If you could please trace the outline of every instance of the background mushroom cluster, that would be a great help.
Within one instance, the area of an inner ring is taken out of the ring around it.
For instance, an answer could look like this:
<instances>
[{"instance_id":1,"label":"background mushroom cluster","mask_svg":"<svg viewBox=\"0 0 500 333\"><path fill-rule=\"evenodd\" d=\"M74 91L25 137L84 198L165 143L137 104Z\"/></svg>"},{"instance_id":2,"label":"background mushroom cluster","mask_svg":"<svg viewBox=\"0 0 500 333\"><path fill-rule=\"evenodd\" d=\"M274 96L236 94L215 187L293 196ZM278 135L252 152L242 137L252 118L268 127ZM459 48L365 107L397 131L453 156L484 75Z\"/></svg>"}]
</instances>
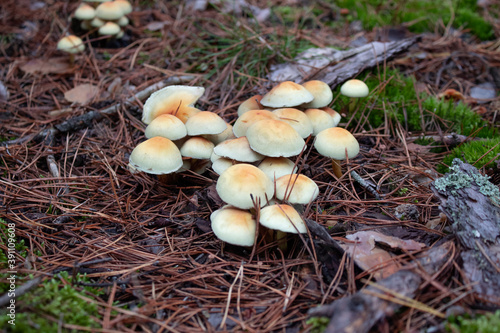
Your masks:
<instances>
[{"instance_id":1,"label":"background mushroom cluster","mask_svg":"<svg viewBox=\"0 0 500 333\"><path fill-rule=\"evenodd\" d=\"M74 18L80 21L80 29L88 31L96 29L99 35L107 36L111 36L115 38L122 38L124 34L124 29L129 23L128 17L126 16L132 12L132 7L129 1L125 0L116 0L112 1L100 0L85 0L76 10L74 13Z\"/></svg>"},{"instance_id":2,"label":"background mushroom cluster","mask_svg":"<svg viewBox=\"0 0 500 333\"><path fill-rule=\"evenodd\" d=\"M319 153L332 159L335 176L342 177L339 160L355 157L359 151L359 144L351 133L337 126L341 118L340 114L328 107L334 97L330 87L322 81L312 80L301 85L290 81L280 83L263 96L257 95L245 100L238 108L238 117L232 126L214 112L198 110L194 105L204 93L204 87L178 86L169 86L153 93L144 105L142 120L147 126L145 130L146 140L133 149L129 159L129 169L158 175L162 181L171 181L171 175L188 169L201 174L209 167L219 176L216 187L218 195L227 205L211 213L212 230L219 239L235 245L250 246L254 244L258 225L288 233L306 233L304 221L293 205L307 205L319 195L318 186L309 177L297 173L297 164L289 158L303 153L309 137L315 137L314 146Z\"/></svg>"}]
</instances>

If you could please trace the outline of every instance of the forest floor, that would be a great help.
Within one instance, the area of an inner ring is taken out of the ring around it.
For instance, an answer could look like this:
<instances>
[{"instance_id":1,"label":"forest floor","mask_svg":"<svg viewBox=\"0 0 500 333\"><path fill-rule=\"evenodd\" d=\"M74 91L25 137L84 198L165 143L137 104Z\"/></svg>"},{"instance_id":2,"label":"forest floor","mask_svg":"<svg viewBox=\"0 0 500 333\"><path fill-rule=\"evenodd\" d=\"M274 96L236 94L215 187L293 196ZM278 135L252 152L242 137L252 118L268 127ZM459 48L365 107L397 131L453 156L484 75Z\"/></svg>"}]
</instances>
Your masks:
<instances>
[{"instance_id":1,"label":"forest floor","mask_svg":"<svg viewBox=\"0 0 500 333\"><path fill-rule=\"evenodd\" d=\"M421 19L407 23L404 17L390 26L383 19L383 11L403 12L402 8L371 7L382 20L377 23L362 21L362 12L347 1L320 1L313 5L295 1L236 1L231 7L215 1L196 11L188 2L135 1L123 39L107 39L81 30L72 16L78 2L9 0L0 3L0 159L0 200L1 291L9 293L11 271L16 271L15 283L19 288L15 297L16 326L9 325L5 302L0 310L3 331L188 332L213 331L283 332L320 331L326 326L309 318L308 310L344 298L397 271L430 248L450 238L449 220L439 211L439 202L428 185L446 171L450 152L471 139L491 139L471 152L455 150L454 156L461 157L489 176L495 185L500 184L499 128L500 48L499 7L486 1L475 8L489 31L474 31L454 22L464 13L457 6L446 11L446 19L431 21L423 31L411 30ZM364 269L346 252L329 250L311 233L302 238L290 234L286 248L260 235L254 249L222 243L211 231L210 214L224 205L214 189L218 175L210 169L202 174L183 172L173 184L160 183L155 175L129 172L129 154L145 137L141 116L145 98L136 94L158 82L204 87L205 91L195 107L216 113L231 124L236 120L238 106L253 95L267 93L276 83L267 78L274 64L292 63L299 53L311 48L333 47L344 50L376 41L392 42L416 37L413 46L371 68L361 68L357 77L369 83L371 94L351 111L335 85L332 107L344 116L339 126L348 128L360 142L360 154L342 165L347 172L339 180L331 172L331 161L314 151L311 137L306 150L293 161L319 186L319 197L302 211L302 217L326 228L334 241L346 245L354 243L346 237L361 230L390 236L395 248L380 240L376 246L385 260ZM429 281L393 315L384 316L372 327L372 331L388 332L450 329L449 314L476 315L495 310L475 296L462 271L458 244L452 256ZM56 50L57 41L69 31L81 35L87 48L70 63L68 55ZM15 267L8 267L8 243L14 239L16 246ZM403 240L418 242L419 250L411 249ZM350 172L355 171L369 186L356 181ZM464 137L445 140L452 132ZM16 237L8 236L13 223Z\"/></svg>"}]
</instances>

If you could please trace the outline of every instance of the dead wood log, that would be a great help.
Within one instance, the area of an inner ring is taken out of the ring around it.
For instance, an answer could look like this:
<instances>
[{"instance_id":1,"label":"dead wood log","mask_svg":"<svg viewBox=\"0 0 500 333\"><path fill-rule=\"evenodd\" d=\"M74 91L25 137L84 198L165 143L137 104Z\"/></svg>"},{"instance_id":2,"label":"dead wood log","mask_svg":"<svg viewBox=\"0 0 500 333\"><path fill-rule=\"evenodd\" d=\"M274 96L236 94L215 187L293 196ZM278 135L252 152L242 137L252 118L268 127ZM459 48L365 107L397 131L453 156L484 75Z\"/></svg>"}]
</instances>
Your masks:
<instances>
[{"instance_id":1,"label":"dead wood log","mask_svg":"<svg viewBox=\"0 0 500 333\"><path fill-rule=\"evenodd\" d=\"M449 173L431 184L431 189L441 202L440 208L452 223L452 228L462 248L461 255L463 262L463 269L477 297L482 300L500 306L500 189L490 182L487 176L481 175L477 169L471 165L455 159Z\"/></svg>"},{"instance_id":2,"label":"dead wood log","mask_svg":"<svg viewBox=\"0 0 500 333\"><path fill-rule=\"evenodd\" d=\"M381 42L374 42L355 48L344 51L337 50L333 48L316 48L307 50L298 55L293 63L281 64L271 67L271 71L268 77L271 81L286 81L284 80L299 82L312 79L320 80L328 84L332 88L351 78L355 77L363 71L374 67L378 64L382 63L402 52L406 50L420 39L420 35L403 40L385 43Z\"/></svg>"},{"instance_id":3,"label":"dead wood log","mask_svg":"<svg viewBox=\"0 0 500 333\"><path fill-rule=\"evenodd\" d=\"M451 241L432 248L424 253L418 261L418 265L413 265L407 269L401 270L384 279L378 281L376 285L370 286L352 295L340 299L330 304L311 309L307 312L311 316L325 316L331 319L324 333L343 332L355 332L359 333L368 332L380 319L393 315L402 305L392 301L386 300L384 296L398 300L402 300L402 296L409 298L414 297L417 290L425 281L420 272L411 268L419 266L424 269L425 274L432 275L440 269L453 253L453 245ZM389 293L382 291L383 289L391 291Z\"/></svg>"}]
</instances>

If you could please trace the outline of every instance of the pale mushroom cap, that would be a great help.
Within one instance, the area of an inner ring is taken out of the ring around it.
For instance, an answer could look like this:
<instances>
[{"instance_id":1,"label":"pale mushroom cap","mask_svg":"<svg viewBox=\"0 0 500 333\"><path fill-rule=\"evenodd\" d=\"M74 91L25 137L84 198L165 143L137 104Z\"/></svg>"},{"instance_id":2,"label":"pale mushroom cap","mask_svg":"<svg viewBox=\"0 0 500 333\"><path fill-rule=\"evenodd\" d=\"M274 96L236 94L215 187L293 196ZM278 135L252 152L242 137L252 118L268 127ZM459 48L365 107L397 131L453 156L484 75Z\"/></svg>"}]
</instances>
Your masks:
<instances>
[{"instance_id":1,"label":"pale mushroom cap","mask_svg":"<svg viewBox=\"0 0 500 333\"><path fill-rule=\"evenodd\" d=\"M280 108L272 111L278 118L278 120L285 122L292 126L302 138L306 138L313 133L313 126L308 116L304 112L294 108Z\"/></svg>"},{"instance_id":2,"label":"pale mushroom cap","mask_svg":"<svg viewBox=\"0 0 500 333\"><path fill-rule=\"evenodd\" d=\"M294 107L302 104L311 102L314 98L314 97L307 89L300 85L291 81L284 81L271 89L266 95L264 95L260 102L263 106L275 108Z\"/></svg>"},{"instance_id":3,"label":"pale mushroom cap","mask_svg":"<svg viewBox=\"0 0 500 333\"><path fill-rule=\"evenodd\" d=\"M301 85L304 87L315 97L311 102L302 105L302 107L307 108L318 108L328 106L332 102L333 98L333 93L328 84L322 81L316 80L312 80L304 83Z\"/></svg>"},{"instance_id":4,"label":"pale mushroom cap","mask_svg":"<svg viewBox=\"0 0 500 333\"><path fill-rule=\"evenodd\" d=\"M90 21L90 26L96 28L98 28L104 25L106 22L96 17Z\"/></svg>"},{"instance_id":5,"label":"pale mushroom cap","mask_svg":"<svg viewBox=\"0 0 500 333\"><path fill-rule=\"evenodd\" d=\"M313 109L308 109L304 112L311 122L313 129L312 135L315 136L320 132L325 129L332 127L336 125L332 117L326 112L320 109L312 108Z\"/></svg>"},{"instance_id":6,"label":"pale mushroom cap","mask_svg":"<svg viewBox=\"0 0 500 333\"><path fill-rule=\"evenodd\" d=\"M316 183L312 180L306 176L301 174L295 174L291 175L286 175L281 177L277 179L275 183L276 187L276 198L280 200L286 200L291 203L298 204L307 204L311 202L316 199L319 194L319 189Z\"/></svg>"},{"instance_id":7,"label":"pale mushroom cap","mask_svg":"<svg viewBox=\"0 0 500 333\"><path fill-rule=\"evenodd\" d=\"M180 149L181 155L185 157L190 157L196 159L210 159L213 152L214 144L210 141L202 137L191 137L183 143Z\"/></svg>"},{"instance_id":8,"label":"pale mushroom cap","mask_svg":"<svg viewBox=\"0 0 500 333\"><path fill-rule=\"evenodd\" d=\"M117 22L117 23L120 27L124 27L128 25L129 24L129 20L126 16L122 16Z\"/></svg>"},{"instance_id":9,"label":"pale mushroom cap","mask_svg":"<svg viewBox=\"0 0 500 333\"><path fill-rule=\"evenodd\" d=\"M332 127L338 126L339 123L341 119L341 114L331 108L327 107L322 107L324 108L319 108L329 114L332 118L334 122L334 124Z\"/></svg>"},{"instance_id":10,"label":"pale mushroom cap","mask_svg":"<svg viewBox=\"0 0 500 333\"><path fill-rule=\"evenodd\" d=\"M214 153L220 156L230 159L242 162L255 162L264 159L264 156L252 150L246 137L241 137L233 139L224 141L218 144L214 149Z\"/></svg>"},{"instance_id":11,"label":"pale mushroom cap","mask_svg":"<svg viewBox=\"0 0 500 333\"><path fill-rule=\"evenodd\" d=\"M113 2L118 5L124 15L130 14L131 13L133 9L131 4L129 1L125 0L116 0Z\"/></svg>"},{"instance_id":12,"label":"pale mushroom cap","mask_svg":"<svg viewBox=\"0 0 500 333\"><path fill-rule=\"evenodd\" d=\"M258 168L262 170L270 179L275 180L283 176L296 173L296 168L294 162L287 158L283 157L267 157L262 160L258 166Z\"/></svg>"},{"instance_id":13,"label":"pale mushroom cap","mask_svg":"<svg viewBox=\"0 0 500 333\"><path fill-rule=\"evenodd\" d=\"M251 148L255 151L263 155L273 157L288 157L298 155L303 149L305 145L305 141L301 137L295 130L295 129L286 123L279 120L268 119L266 120L262 120L249 127L246 134Z\"/></svg>"},{"instance_id":14,"label":"pale mushroom cap","mask_svg":"<svg viewBox=\"0 0 500 333\"><path fill-rule=\"evenodd\" d=\"M358 155L360 149L359 144L355 137L348 131L340 127L334 127L322 131L315 137L314 146L319 153L324 156L337 160L346 160L346 150L348 158L353 158Z\"/></svg>"},{"instance_id":15,"label":"pale mushroom cap","mask_svg":"<svg viewBox=\"0 0 500 333\"><path fill-rule=\"evenodd\" d=\"M243 246L252 246L254 242L257 224L251 213L250 212L232 207L225 207L213 212L210 216L212 229L215 235L221 240L234 245Z\"/></svg>"},{"instance_id":16,"label":"pale mushroom cap","mask_svg":"<svg viewBox=\"0 0 500 333\"><path fill-rule=\"evenodd\" d=\"M111 36L116 35L119 33L120 33L121 29L119 25L113 22L106 22L104 25L100 26L98 30L98 34L101 35L107 36L107 35Z\"/></svg>"},{"instance_id":17,"label":"pale mushroom cap","mask_svg":"<svg viewBox=\"0 0 500 333\"><path fill-rule=\"evenodd\" d=\"M100 18L100 19L109 21L113 20L117 20L124 15L121 8L119 4L118 5L115 1L111 1L109 2L104 2L97 6L96 11L96 17Z\"/></svg>"},{"instance_id":18,"label":"pale mushroom cap","mask_svg":"<svg viewBox=\"0 0 500 333\"><path fill-rule=\"evenodd\" d=\"M342 85L340 90L341 94L350 97L355 98L364 97L368 96L369 92L369 88L368 87L363 81L356 79L352 79L347 81Z\"/></svg>"},{"instance_id":19,"label":"pale mushroom cap","mask_svg":"<svg viewBox=\"0 0 500 333\"><path fill-rule=\"evenodd\" d=\"M186 126L184 124L180 119L170 114L162 114L154 119L145 129L145 134L146 138L151 138L155 136L160 136L165 137L173 141L180 139L186 136L187 134Z\"/></svg>"},{"instance_id":20,"label":"pale mushroom cap","mask_svg":"<svg viewBox=\"0 0 500 333\"><path fill-rule=\"evenodd\" d=\"M151 174L168 174L176 171L182 167L182 157L176 145L169 139L161 137L153 137L141 143L135 147L130 156L129 161L130 165L136 169Z\"/></svg>"},{"instance_id":21,"label":"pale mushroom cap","mask_svg":"<svg viewBox=\"0 0 500 333\"><path fill-rule=\"evenodd\" d=\"M307 233L307 229L305 225L304 221L300 215L292 206L284 204L277 204L275 205L270 205L265 207L260 210L260 218L259 220L260 224L270 229L283 231L289 233Z\"/></svg>"},{"instance_id":22,"label":"pale mushroom cap","mask_svg":"<svg viewBox=\"0 0 500 333\"><path fill-rule=\"evenodd\" d=\"M237 110L238 117L245 113L251 110L256 110L263 109L263 107L260 103L261 98L262 100L262 95L254 95L246 100L240 104Z\"/></svg>"},{"instance_id":23,"label":"pale mushroom cap","mask_svg":"<svg viewBox=\"0 0 500 333\"><path fill-rule=\"evenodd\" d=\"M68 53L75 54L81 52L85 49L85 46L80 38L74 35L70 35L60 39L57 45L57 49Z\"/></svg>"},{"instance_id":24,"label":"pale mushroom cap","mask_svg":"<svg viewBox=\"0 0 500 333\"><path fill-rule=\"evenodd\" d=\"M268 119L277 119L276 115L270 111L266 110L250 110L241 115L236 121L233 126L233 134L237 137L245 136L247 131L250 126L257 122L261 120Z\"/></svg>"},{"instance_id":25,"label":"pale mushroom cap","mask_svg":"<svg viewBox=\"0 0 500 333\"><path fill-rule=\"evenodd\" d=\"M218 179L216 187L217 192L223 201L238 208L247 209L254 207L251 195L255 200L260 199L260 206L266 205L267 200L272 198L274 194L274 188L273 183L269 177L262 171L253 165L243 163L231 166L222 173Z\"/></svg>"},{"instance_id":26,"label":"pale mushroom cap","mask_svg":"<svg viewBox=\"0 0 500 333\"><path fill-rule=\"evenodd\" d=\"M195 114L189 118L186 122L186 126L188 135L193 136L197 135L214 134L219 134L227 129L227 124L220 116L215 113L207 111L202 111Z\"/></svg>"},{"instance_id":27,"label":"pale mushroom cap","mask_svg":"<svg viewBox=\"0 0 500 333\"><path fill-rule=\"evenodd\" d=\"M201 111L193 107L193 105L203 94L205 90L203 87L197 87L178 85L174 85L172 86L168 86L153 93L145 102L143 111L142 120L145 124L149 124L156 117L161 114L168 113L173 114L183 121L185 123L189 117Z\"/></svg>"},{"instance_id":28,"label":"pale mushroom cap","mask_svg":"<svg viewBox=\"0 0 500 333\"><path fill-rule=\"evenodd\" d=\"M226 129L222 132L218 134L211 134L203 135L203 137L204 137L211 141L216 145L226 140L232 139L236 138L233 132L233 127L230 123L226 123Z\"/></svg>"},{"instance_id":29,"label":"pale mushroom cap","mask_svg":"<svg viewBox=\"0 0 500 333\"><path fill-rule=\"evenodd\" d=\"M221 157L212 162L212 167L213 171L220 175L221 174L228 168L236 164L230 159Z\"/></svg>"},{"instance_id":30,"label":"pale mushroom cap","mask_svg":"<svg viewBox=\"0 0 500 333\"><path fill-rule=\"evenodd\" d=\"M88 5L89 4L82 3L77 9L74 13L74 17L79 20L92 20L95 16L96 15L95 10L92 6Z\"/></svg>"}]
</instances>

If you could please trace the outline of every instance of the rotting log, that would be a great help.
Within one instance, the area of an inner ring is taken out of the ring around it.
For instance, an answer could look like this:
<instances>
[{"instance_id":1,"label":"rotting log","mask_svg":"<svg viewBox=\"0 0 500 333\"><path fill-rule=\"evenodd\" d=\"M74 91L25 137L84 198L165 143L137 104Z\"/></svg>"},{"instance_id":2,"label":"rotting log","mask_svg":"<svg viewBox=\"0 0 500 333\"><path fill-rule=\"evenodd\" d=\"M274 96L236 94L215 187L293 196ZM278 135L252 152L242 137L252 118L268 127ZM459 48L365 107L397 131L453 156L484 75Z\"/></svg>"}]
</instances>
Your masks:
<instances>
[{"instance_id":1,"label":"rotting log","mask_svg":"<svg viewBox=\"0 0 500 333\"><path fill-rule=\"evenodd\" d=\"M420 35L402 40L384 43L382 42L372 42L359 47L343 51L337 50L331 47L323 48L315 48L304 51L296 57L292 63L281 64L271 67L271 71L268 77L271 81L279 82L284 80L299 82L313 79L322 81L328 84L332 89L336 86L351 78L355 77L363 71L374 67L392 58L398 54L405 51L420 40Z\"/></svg>"},{"instance_id":2,"label":"rotting log","mask_svg":"<svg viewBox=\"0 0 500 333\"><path fill-rule=\"evenodd\" d=\"M440 201L440 208L452 224L451 227L461 246L460 256L463 262L463 270L479 301L500 305L500 193L499 188L490 182L487 176L482 176L474 166L455 159L448 173L431 184L431 189Z\"/></svg>"}]
</instances>

